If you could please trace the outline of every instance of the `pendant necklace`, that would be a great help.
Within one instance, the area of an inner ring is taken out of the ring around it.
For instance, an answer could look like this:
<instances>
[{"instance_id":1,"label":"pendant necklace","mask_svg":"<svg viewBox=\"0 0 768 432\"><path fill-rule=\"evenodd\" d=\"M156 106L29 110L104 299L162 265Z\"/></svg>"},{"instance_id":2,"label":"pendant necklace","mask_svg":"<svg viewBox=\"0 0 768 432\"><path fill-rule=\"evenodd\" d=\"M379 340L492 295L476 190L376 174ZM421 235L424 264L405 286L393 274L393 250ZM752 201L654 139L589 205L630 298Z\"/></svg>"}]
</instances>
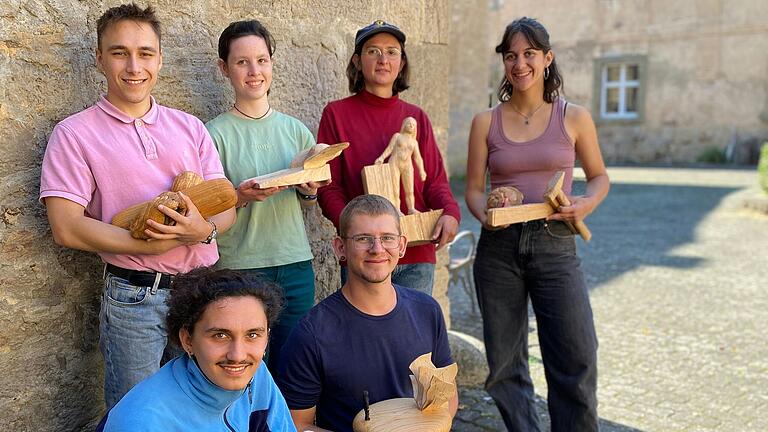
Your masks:
<instances>
[{"instance_id":1,"label":"pendant necklace","mask_svg":"<svg viewBox=\"0 0 768 432\"><path fill-rule=\"evenodd\" d=\"M510 107L516 112L524 118L525 125L529 125L529 121L538 111L545 103L544 100L530 115L526 115L521 112L518 110L510 103Z\"/></svg>"},{"instance_id":2,"label":"pendant necklace","mask_svg":"<svg viewBox=\"0 0 768 432\"><path fill-rule=\"evenodd\" d=\"M264 114L258 117L254 117L247 114L240 110L236 105L237 104L233 104L234 109L241 114L246 117L250 119L256 120L260 120L267 116L271 111L271 108L268 104L268 107Z\"/></svg>"}]
</instances>

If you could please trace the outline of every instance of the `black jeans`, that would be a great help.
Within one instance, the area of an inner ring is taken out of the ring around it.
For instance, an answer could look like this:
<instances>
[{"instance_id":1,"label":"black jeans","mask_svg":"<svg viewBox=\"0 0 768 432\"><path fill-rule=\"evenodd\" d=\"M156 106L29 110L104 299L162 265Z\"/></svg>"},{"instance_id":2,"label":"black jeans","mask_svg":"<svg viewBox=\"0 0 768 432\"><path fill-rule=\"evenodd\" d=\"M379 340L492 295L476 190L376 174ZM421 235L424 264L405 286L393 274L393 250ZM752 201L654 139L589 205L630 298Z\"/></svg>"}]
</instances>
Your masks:
<instances>
[{"instance_id":1,"label":"black jeans","mask_svg":"<svg viewBox=\"0 0 768 432\"><path fill-rule=\"evenodd\" d=\"M548 387L548 404L553 431L593 431L598 429L596 408L597 346L591 307L576 251L574 237L562 222L538 220L514 225L499 231L482 230L473 269L479 305L483 319L484 336L490 372L485 388L496 402L508 431L540 431L534 403L534 391L528 364L528 318L527 303L529 296L536 316L540 344Z\"/></svg>"}]
</instances>

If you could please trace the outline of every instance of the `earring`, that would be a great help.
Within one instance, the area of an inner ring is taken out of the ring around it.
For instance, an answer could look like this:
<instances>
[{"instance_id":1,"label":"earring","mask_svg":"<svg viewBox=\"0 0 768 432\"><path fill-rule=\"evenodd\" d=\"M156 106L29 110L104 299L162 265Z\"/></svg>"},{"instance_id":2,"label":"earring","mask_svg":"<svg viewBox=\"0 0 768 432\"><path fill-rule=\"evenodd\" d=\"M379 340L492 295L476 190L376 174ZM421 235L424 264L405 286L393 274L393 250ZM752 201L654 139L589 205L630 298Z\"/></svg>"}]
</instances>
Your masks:
<instances>
[{"instance_id":1,"label":"earring","mask_svg":"<svg viewBox=\"0 0 768 432\"><path fill-rule=\"evenodd\" d=\"M400 252L399 255L400 258L403 258L405 254L405 252Z\"/></svg>"},{"instance_id":2,"label":"earring","mask_svg":"<svg viewBox=\"0 0 768 432\"><path fill-rule=\"evenodd\" d=\"M548 79L549 75L549 67L548 65L545 69L544 74L544 78L545 80Z\"/></svg>"},{"instance_id":3,"label":"earring","mask_svg":"<svg viewBox=\"0 0 768 432\"><path fill-rule=\"evenodd\" d=\"M187 355L191 358L195 357L194 356L193 352L191 350L187 352Z\"/></svg>"},{"instance_id":4,"label":"earring","mask_svg":"<svg viewBox=\"0 0 768 432\"><path fill-rule=\"evenodd\" d=\"M511 98L511 94L513 89L511 84L505 76L500 85L499 90L499 94L501 101L506 102Z\"/></svg>"},{"instance_id":5,"label":"earring","mask_svg":"<svg viewBox=\"0 0 768 432\"><path fill-rule=\"evenodd\" d=\"M343 255L338 258L340 262L341 261L346 261L346 256Z\"/></svg>"}]
</instances>

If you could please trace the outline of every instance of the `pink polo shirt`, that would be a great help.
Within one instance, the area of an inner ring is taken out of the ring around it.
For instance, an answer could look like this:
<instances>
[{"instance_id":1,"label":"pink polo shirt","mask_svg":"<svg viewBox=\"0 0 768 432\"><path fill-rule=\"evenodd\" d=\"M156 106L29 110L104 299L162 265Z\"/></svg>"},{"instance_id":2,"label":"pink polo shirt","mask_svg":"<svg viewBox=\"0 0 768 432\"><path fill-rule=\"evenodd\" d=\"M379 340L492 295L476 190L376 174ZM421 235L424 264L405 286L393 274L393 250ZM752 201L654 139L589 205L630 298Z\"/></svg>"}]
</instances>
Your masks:
<instances>
[{"instance_id":1,"label":"pink polo shirt","mask_svg":"<svg viewBox=\"0 0 768 432\"><path fill-rule=\"evenodd\" d=\"M135 204L149 200L170 189L174 177L183 171L193 171L207 179L224 178L223 169L217 152L203 123L195 117L180 111L158 105L153 98L149 112L139 119L135 119L120 111L102 96L96 104L67 118L56 125L50 137L42 165L40 200L53 196L68 199L85 207L86 216L108 223L119 212ZM158 271L173 274L212 264L219 260L216 244L178 247L161 255L123 255L104 253L99 254L105 262L129 269Z\"/></svg>"}]
</instances>

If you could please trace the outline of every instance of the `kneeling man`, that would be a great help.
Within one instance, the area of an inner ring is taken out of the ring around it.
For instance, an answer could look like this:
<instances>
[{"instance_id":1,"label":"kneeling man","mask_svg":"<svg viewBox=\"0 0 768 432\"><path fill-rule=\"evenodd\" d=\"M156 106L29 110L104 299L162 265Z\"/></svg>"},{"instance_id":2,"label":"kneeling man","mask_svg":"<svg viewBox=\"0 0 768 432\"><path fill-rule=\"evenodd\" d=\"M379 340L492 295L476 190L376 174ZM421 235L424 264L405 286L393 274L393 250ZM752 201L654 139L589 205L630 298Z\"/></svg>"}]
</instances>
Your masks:
<instances>
[{"instance_id":1,"label":"kneeling man","mask_svg":"<svg viewBox=\"0 0 768 432\"><path fill-rule=\"evenodd\" d=\"M276 286L268 281L236 271L199 268L187 274L177 276L172 285L167 322L170 337L187 352L169 362L157 372L131 389L107 415L98 431L160 431L295 431L287 406L262 360L267 345L269 330L276 320L282 304L282 298Z\"/></svg>"},{"instance_id":2,"label":"kneeling man","mask_svg":"<svg viewBox=\"0 0 768 432\"><path fill-rule=\"evenodd\" d=\"M370 404L387 399L413 396L409 367L410 363L421 355L432 351L432 362L439 368L453 363L441 308L433 298L421 292L391 284L391 273L405 252L407 239L401 234L398 211L387 199L374 195L362 195L351 200L340 215L339 236L334 239L334 250L339 260L347 262L348 278L345 285L313 308L296 326L282 349L277 382L286 399L297 429L303 431L351 431L353 418L364 406L364 391L368 392ZM459 398L455 394L450 404L451 415L455 414Z\"/></svg>"}]
</instances>

